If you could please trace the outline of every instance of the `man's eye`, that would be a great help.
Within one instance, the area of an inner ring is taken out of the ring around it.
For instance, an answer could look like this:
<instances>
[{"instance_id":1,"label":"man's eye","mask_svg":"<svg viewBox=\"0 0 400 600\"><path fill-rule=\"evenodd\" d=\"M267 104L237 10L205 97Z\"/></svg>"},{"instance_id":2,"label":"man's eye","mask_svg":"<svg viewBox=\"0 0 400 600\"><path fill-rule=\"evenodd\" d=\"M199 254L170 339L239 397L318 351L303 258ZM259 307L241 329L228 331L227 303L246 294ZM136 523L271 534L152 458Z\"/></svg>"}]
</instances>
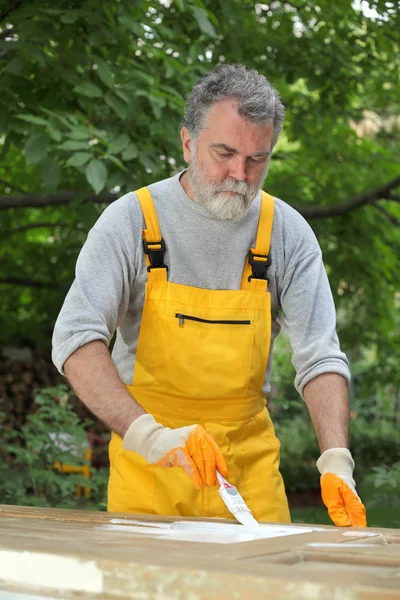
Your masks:
<instances>
[{"instance_id":1,"label":"man's eye","mask_svg":"<svg viewBox=\"0 0 400 600\"><path fill-rule=\"evenodd\" d=\"M219 157L224 158L228 158L232 156L232 154L230 153L219 153Z\"/></svg>"},{"instance_id":2,"label":"man's eye","mask_svg":"<svg viewBox=\"0 0 400 600\"><path fill-rule=\"evenodd\" d=\"M265 157L257 158L253 157L249 157L250 162L254 163L255 164L259 164L265 161Z\"/></svg>"}]
</instances>

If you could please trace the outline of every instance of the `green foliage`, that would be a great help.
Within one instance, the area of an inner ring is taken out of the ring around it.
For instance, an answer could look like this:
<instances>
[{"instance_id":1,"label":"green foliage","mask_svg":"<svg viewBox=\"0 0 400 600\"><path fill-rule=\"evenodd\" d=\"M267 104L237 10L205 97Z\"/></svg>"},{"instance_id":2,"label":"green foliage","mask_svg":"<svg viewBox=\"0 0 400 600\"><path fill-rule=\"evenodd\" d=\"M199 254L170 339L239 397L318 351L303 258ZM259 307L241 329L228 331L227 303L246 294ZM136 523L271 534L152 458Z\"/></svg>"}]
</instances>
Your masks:
<instances>
[{"instance_id":1,"label":"green foliage","mask_svg":"<svg viewBox=\"0 0 400 600\"><path fill-rule=\"evenodd\" d=\"M372 525L400 528L400 461L390 466L377 466L372 468L372 472L366 476L359 488L362 497L368 499L367 507L370 523Z\"/></svg>"},{"instance_id":2,"label":"green foliage","mask_svg":"<svg viewBox=\"0 0 400 600\"><path fill-rule=\"evenodd\" d=\"M384 466L374 467L373 470L375 474L374 477L374 484L376 488L400 489L400 462L396 462L392 467ZM399 506L400 504L400 496L399 499Z\"/></svg>"},{"instance_id":3,"label":"green foliage","mask_svg":"<svg viewBox=\"0 0 400 600\"><path fill-rule=\"evenodd\" d=\"M352 423L351 450L356 464L355 475L359 494L367 509L368 523L370 527L400 527L400 462L395 462L400 457L399 429L393 424L385 421L371 424L358 416ZM314 432L309 419L299 416L290 419L286 419L276 427L276 432L281 442L281 470L289 500L295 500L297 506L302 500L302 493L307 492L308 499L313 499L317 503L320 488L319 475L315 463L319 455L319 451ZM321 506L311 506L302 508L291 508L292 521L303 523L332 524L325 507Z\"/></svg>"},{"instance_id":4,"label":"green foliage","mask_svg":"<svg viewBox=\"0 0 400 600\"><path fill-rule=\"evenodd\" d=\"M307 490L319 490L319 474L315 465L316 461L320 454L315 434L309 418L307 419L297 416L276 425L276 434L281 442L281 459L280 468L284 480L287 493L291 494L301 492Z\"/></svg>"},{"instance_id":5,"label":"green foliage","mask_svg":"<svg viewBox=\"0 0 400 600\"><path fill-rule=\"evenodd\" d=\"M85 429L89 423L81 423L68 402L68 388L61 384L58 388L46 388L35 395L35 412L28 416L26 422L19 431L7 428L4 414L0 416L0 503L68 508L76 508L84 506L76 494L76 487L88 487L88 479L82 473L63 473L55 467L56 463L72 466L81 466L88 463L83 452L89 446ZM105 509L105 504L108 470L98 471L92 468L90 481L91 499L85 503L92 508Z\"/></svg>"},{"instance_id":6,"label":"green foliage","mask_svg":"<svg viewBox=\"0 0 400 600\"><path fill-rule=\"evenodd\" d=\"M371 422L362 417L356 417L351 422L351 439L350 448L356 464L355 476L358 482L362 483L373 475L377 488L381 485L396 487L399 467L398 459L400 455L400 434L397 424L386 421ZM309 417L305 408L303 415L291 416L280 421L276 425L276 433L281 442L281 470L288 493L295 493L306 490L319 490L319 475L315 465L316 461L320 454L314 431Z\"/></svg>"},{"instance_id":7,"label":"green foliage","mask_svg":"<svg viewBox=\"0 0 400 600\"><path fill-rule=\"evenodd\" d=\"M379 468L384 469L391 466L398 461L400 454L400 434L397 424L385 421L379 422L371 422L362 417L354 419L351 423L351 450L357 466L357 472L358 476L363 478L371 472L371 469Z\"/></svg>"}]
</instances>

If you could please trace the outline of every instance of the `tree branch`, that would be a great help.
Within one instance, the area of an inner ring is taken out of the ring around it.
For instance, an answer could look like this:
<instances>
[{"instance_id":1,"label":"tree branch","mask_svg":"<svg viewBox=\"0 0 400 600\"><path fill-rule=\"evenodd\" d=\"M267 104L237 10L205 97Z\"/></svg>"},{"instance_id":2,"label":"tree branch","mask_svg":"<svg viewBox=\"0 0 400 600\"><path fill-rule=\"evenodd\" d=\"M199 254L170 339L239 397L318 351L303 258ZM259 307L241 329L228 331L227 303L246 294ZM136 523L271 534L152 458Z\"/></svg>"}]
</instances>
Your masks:
<instances>
[{"instance_id":1,"label":"tree branch","mask_svg":"<svg viewBox=\"0 0 400 600\"><path fill-rule=\"evenodd\" d=\"M11 277L7 277L3 278L0 278L0 285L4 284L7 285L18 285L28 287L40 288L45 289L58 289L63 282L52 282L40 281L28 279L22 279Z\"/></svg>"},{"instance_id":2,"label":"tree branch","mask_svg":"<svg viewBox=\"0 0 400 600\"><path fill-rule=\"evenodd\" d=\"M325 206L297 207L297 210L307 219L326 218L331 217L342 216L367 204L372 204L379 200L400 201L400 196L392 195L390 191L400 185L400 175L398 177L387 183L372 190L369 190L355 196L348 201L339 205ZM0 196L0 209L40 207L67 205L81 194L75 191L62 191L55 194L51 194L43 195L39 194L12 196L14 195ZM92 193L86 196L82 201L87 202L105 204L110 203L117 199L117 195L110 192L103 192L102 194L96 195Z\"/></svg>"},{"instance_id":3,"label":"tree branch","mask_svg":"<svg viewBox=\"0 0 400 600\"><path fill-rule=\"evenodd\" d=\"M374 189L362 193L355 196L348 201L339 205L327 206L319 206L300 208L299 206L297 209L306 219L323 218L342 216L367 204L372 204L379 200L387 199L388 200L394 200L394 198L389 194L392 189L400 185L400 175L398 177L387 183Z\"/></svg>"},{"instance_id":4,"label":"tree branch","mask_svg":"<svg viewBox=\"0 0 400 600\"><path fill-rule=\"evenodd\" d=\"M13 0L9 9L4 12L4 13L0 15L0 23L7 18L7 17L10 13L18 8L18 7L22 2L22 0Z\"/></svg>"},{"instance_id":5,"label":"tree branch","mask_svg":"<svg viewBox=\"0 0 400 600\"><path fill-rule=\"evenodd\" d=\"M40 194L26 195L15 196L17 195L0 196L0 209L19 208L42 207L58 205L64 205L68 204L75 199L80 196L80 192L74 191L62 191L55 194L48 194L44 195ZM91 194L86 196L84 200L86 202L101 203L110 203L119 197L111 192L105 192L99 195Z\"/></svg>"},{"instance_id":6,"label":"tree branch","mask_svg":"<svg viewBox=\"0 0 400 600\"><path fill-rule=\"evenodd\" d=\"M380 212L393 224L397 226L400 226L400 221L384 208L377 203L373 203L374 207Z\"/></svg>"}]
</instances>

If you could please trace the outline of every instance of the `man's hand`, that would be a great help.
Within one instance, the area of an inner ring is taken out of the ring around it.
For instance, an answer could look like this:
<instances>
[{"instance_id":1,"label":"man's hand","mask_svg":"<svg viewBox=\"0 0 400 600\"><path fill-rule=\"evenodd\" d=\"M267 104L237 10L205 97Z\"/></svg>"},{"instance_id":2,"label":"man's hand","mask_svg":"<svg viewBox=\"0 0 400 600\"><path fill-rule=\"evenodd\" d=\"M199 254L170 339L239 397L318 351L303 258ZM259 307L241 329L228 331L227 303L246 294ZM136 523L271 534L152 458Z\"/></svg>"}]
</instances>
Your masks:
<instances>
[{"instance_id":1,"label":"man's hand","mask_svg":"<svg viewBox=\"0 0 400 600\"><path fill-rule=\"evenodd\" d=\"M173 429L165 427L155 421L152 415L144 414L133 421L127 431L123 439L123 448L139 453L147 462L163 467L181 466L189 476L197 489L207 486L216 486L216 468L220 471L222 475L226 476L227 468L225 460L218 446L211 436L200 425L194 425Z\"/></svg>"},{"instance_id":2,"label":"man's hand","mask_svg":"<svg viewBox=\"0 0 400 600\"><path fill-rule=\"evenodd\" d=\"M355 489L355 483L353 479L354 462L350 451L346 448L332 448L327 450L321 455L316 464L321 476L321 485L322 499L328 510L329 515L335 525L344 527L348 526L367 527L366 510L359 497Z\"/></svg>"}]
</instances>

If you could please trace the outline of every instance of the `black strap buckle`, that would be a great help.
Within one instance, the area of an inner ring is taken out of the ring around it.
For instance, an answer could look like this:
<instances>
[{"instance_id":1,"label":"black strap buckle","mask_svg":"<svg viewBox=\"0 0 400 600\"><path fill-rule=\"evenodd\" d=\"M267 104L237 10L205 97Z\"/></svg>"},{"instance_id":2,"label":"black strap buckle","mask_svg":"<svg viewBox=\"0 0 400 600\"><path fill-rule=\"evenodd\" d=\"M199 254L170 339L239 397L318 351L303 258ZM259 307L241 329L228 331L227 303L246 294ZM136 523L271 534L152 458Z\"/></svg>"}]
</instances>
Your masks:
<instances>
[{"instance_id":1,"label":"black strap buckle","mask_svg":"<svg viewBox=\"0 0 400 600\"><path fill-rule=\"evenodd\" d=\"M270 254L266 255L258 254L253 253L251 249L249 252L248 259L252 269L252 274L248 278L248 282L252 279L257 279L266 280L269 284L269 279L267 276L267 270L271 263L271 259ZM264 260L254 260L258 258Z\"/></svg>"},{"instance_id":2,"label":"black strap buckle","mask_svg":"<svg viewBox=\"0 0 400 600\"><path fill-rule=\"evenodd\" d=\"M152 268L164 268L168 270L167 266L164 262L164 256L166 248L164 240L161 237L161 240L156 242L147 242L143 237L143 247L144 251L149 257L150 264L147 268L148 273ZM158 248L154 248L154 246L161 246Z\"/></svg>"}]
</instances>

